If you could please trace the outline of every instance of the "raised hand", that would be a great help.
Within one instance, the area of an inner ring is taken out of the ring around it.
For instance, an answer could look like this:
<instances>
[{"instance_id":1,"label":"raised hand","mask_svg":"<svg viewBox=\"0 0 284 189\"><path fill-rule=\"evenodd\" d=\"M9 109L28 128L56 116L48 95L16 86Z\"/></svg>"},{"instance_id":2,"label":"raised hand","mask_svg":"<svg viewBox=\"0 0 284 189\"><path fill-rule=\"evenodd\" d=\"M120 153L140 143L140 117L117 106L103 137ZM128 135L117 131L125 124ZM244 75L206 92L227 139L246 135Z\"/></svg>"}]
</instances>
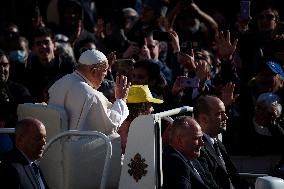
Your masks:
<instances>
[{"instance_id":1,"label":"raised hand","mask_svg":"<svg viewBox=\"0 0 284 189\"><path fill-rule=\"evenodd\" d=\"M234 44L231 44L231 40L230 31L227 31L226 34L226 39L222 30L219 34L215 36L215 43L213 48L214 48L217 53L218 58L220 59L227 60L231 60L236 49L238 41L238 39L235 39L233 43Z\"/></svg>"},{"instance_id":2,"label":"raised hand","mask_svg":"<svg viewBox=\"0 0 284 189\"><path fill-rule=\"evenodd\" d=\"M178 76L175 81L172 88L172 94L174 95L178 95L183 89L182 84L181 86L181 81L183 78L187 78L184 76Z\"/></svg>"},{"instance_id":3,"label":"raised hand","mask_svg":"<svg viewBox=\"0 0 284 189\"><path fill-rule=\"evenodd\" d=\"M123 75L120 75L116 77L115 94L115 98L117 99L121 99L125 101L126 101L128 94L131 83L127 81L127 77Z\"/></svg>"},{"instance_id":4,"label":"raised hand","mask_svg":"<svg viewBox=\"0 0 284 189\"><path fill-rule=\"evenodd\" d=\"M184 67L188 69L188 71L193 71L197 68L196 67L194 56L194 53L192 49L190 54L185 54L187 53L180 52L177 54L177 58L178 62L184 66Z\"/></svg>"},{"instance_id":5,"label":"raised hand","mask_svg":"<svg viewBox=\"0 0 284 189\"><path fill-rule=\"evenodd\" d=\"M132 58L132 56L136 54L138 55L140 51L140 49L138 45L139 44L137 44L133 42L132 42L125 52L123 54L123 58Z\"/></svg>"},{"instance_id":6,"label":"raised hand","mask_svg":"<svg viewBox=\"0 0 284 189\"><path fill-rule=\"evenodd\" d=\"M144 44L141 49L139 54L139 58L140 60L151 59L150 51L147 45L149 44L147 44L147 40L148 39L144 38Z\"/></svg>"},{"instance_id":7,"label":"raised hand","mask_svg":"<svg viewBox=\"0 0 284 189\"><path fill-rule=\"evenodd\" d=\"M99 18L94 29L95 36L99 39L101 39L105 37L105 25L104 20L100 18L100 20Z\"/></svg>"},{"instance_id":8,"label":"raised hand","mask_svg":"<svg viewBox=\"0 0 284 189\"><path fill-rule=\"evenodd\" d=\"M110 53L107 55L107 57L109 65L109 69L111 72L111 68L114 63L115 62L117 58L116 57L116 51L114 51Z\"/></svg>"},{"instance_id":9,"label":"raised hand","mask_svg":"<svg viewBox=\"0 0 284 189\"><path fill-rule=\"evenodd\" d=\"M77 24L76 28L71 36L69 40L71 45L74 46L74 45L76 41L79 37L81 33L82 29L82 20L79 20Z\"/></svg>"},{"instance_id":10,"label":"raised hand","mask_svg":"<svg viewBox=\"0 0 284 189\"><path fill-rule=\"evenodd\" d=\"M196 61L196 75L198 79L199 79L201 83L204 83L206 80L210 78L210 71L207 61L203 60L198 60L200 61Z\"/></svg>"},{"instance_id":11,"label":"raised hand","mask_svg":"<svg viewBox=\"0 0 284 189\"><path fill-rule=\"evenodd\" d=\"M221 97L220 97L223 102L225 106L229 106L233 103L235 102L239 95L240 94L234 94L235 84L234 84L231 82L228 83L224 86L222 87L221 92Z\"/></svg>"},{"instance_id":12,"label":"raised hand","mask_svg":"<svg viewBox=\"0 0 284 189\"><path fill-rule=\"evenodd\" d=\"M176 32L174 31L169 31L169 33L171 37L172 41L171 39L171 43L173 50L173 52L179 52L180 50L179 38Z\"/></svg>"}]
</instances>

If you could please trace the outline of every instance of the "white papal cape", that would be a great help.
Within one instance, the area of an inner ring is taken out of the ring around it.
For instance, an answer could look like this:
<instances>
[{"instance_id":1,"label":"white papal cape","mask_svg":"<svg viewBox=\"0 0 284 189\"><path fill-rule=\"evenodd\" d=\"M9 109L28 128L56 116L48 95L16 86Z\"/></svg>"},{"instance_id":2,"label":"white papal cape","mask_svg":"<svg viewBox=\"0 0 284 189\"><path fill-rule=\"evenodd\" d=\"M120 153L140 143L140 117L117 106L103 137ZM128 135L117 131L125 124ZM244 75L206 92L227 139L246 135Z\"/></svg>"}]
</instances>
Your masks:
<instances>
[{"instance_id":1,"label":"white papal cape","mask_svg":"<svg viewBox=\"0 0 284 189\"><path fill-rule=\"evenodd\" d=\"M71 74L66 75L54 83L49 89L49 104L60 106L64 108L68 115L69 129L80 130L93 130L101 132L107 135L118 129L118 128L127 117L129 115L129 111L125 102L121 99L117 99L113 104L109 102L107 98L100 92L93 88L91 83L81 74L77 71L75 71Z\"/></svg>"}]
</instances>

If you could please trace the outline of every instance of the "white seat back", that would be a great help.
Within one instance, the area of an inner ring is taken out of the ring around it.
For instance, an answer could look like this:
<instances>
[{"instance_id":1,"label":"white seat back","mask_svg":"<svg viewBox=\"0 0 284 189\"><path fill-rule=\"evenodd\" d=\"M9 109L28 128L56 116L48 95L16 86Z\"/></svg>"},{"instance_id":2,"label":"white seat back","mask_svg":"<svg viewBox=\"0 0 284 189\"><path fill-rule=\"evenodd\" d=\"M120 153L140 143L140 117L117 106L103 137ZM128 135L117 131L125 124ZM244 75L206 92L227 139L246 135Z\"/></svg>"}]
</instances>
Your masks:
<instances>
[{"instance_id":1,"label":"white seat back","mask_svg":"<svg viewBox=\"0 0 284 189\"><path fill-rule=\"evenodd\" d=\"M60 107L52 105L40 104L36 104L27 103L23 104L19 104L17 112L18 112L18 116L19 120L20 120L26 117L33 117L38 119L46 126L47 141L56 135L68 129L67 115L64 109ZM59 188L63 188L64 184L64 180L63 175L64 175L63 168L63 164L64 160L62 155L63 151L62 141L60 140L56 144L52 146L40 161L40 166L46 181L48 184L49 188L54 189Z\"/></svg>"},{"instance_id":2,"label":"white seat back","mask_svg":"<svg viewBox=\"0 0 284 189\"><path fill-rule=\"evenodd\" d=\"M91 137L65 137L53 143L44 155L44 156L41 160L40 164L42 171L50 189L70 189L85 188L83 189L92 188L100 188L100 184L106 155L106 146L102 139ZM64 109L53 105L35 104L25 103L27 104L20 104L18 108L18 115L19 119L26 117L33 117L42 121L46 127L47 135L47 142L56 135L64 131L68 131L68 122L67 115ZM110 169L111 171L107 180L106 188L117 188L121 170L121 153L120 136L117 134L113 134L108 136L110 138L112 145L112 157L110 163Z\"/></svg>"},{"instance_id":3,"label":"white seat back","mask_svg":"<svg viewBox=\"0 0 284 189\"><path fill-rule=\"evenodd\" d=\"M106 153L106 145L102 139L96 139L88 137L72 137L63 143L64 150L62 155L64 160L63 164L64 170L64 189L76 189L80 188L89 189L100 188L100 186ZM118 186L121 169L121 152L120 137L117 133L107 136L110 138L112 145L112 157L110 161L109 173L106 180L107 180L106 188L110 189L114 189Z\"/></svg>"},{"instance_id":4,"label":"white seat back","mask_svg":"<svg viewBox=\"0 0 284 189\"><path fill-rule=\"evenodd\" d=\"M49 140L49 138L53 137L60 132L68 130L68 117L64 109L60 107L53 105L39 104L26 103L22 104L19 104L17 111L18 119L20 120L24 118L25 117L33 117L38 119L43 122L43 123L46 127L47 135L47 140Z\"/></svg>"},{"instance_id":5,"label":"white seat back","mask_svg":"<svg viewBox=\"0 0 284 189\"><path fill-rule=\"evenodd\" d=\"M56 135L68 129L68 124L67 115L64 109L53 105L39 104L26 103L24 104L19 104L17 111L19 121L20 120L26 117L33 117L38 119L43 122L46 128L47 136L47 141ZM56 144L52 146L44 156L40 162L41 169L46 180L49 186L49 188L54 189L59 188L63 188L64 184L64 180L63 175L64 175L63 168L63 164L64 160L62 155L63 151L62 140L59 140Z\"/></svg>"},{"instance_id":6,"label":"white seat back","mask_svg":"<svg viewBox=\"0 0 284 189\"><path fill-rule=\"evenodd\" d=\"M280 178L269 176L262 176L264 177L259 177L256 179L255 188L256 189L284 189L284 180Z\"/></svg>"}]
</instances>

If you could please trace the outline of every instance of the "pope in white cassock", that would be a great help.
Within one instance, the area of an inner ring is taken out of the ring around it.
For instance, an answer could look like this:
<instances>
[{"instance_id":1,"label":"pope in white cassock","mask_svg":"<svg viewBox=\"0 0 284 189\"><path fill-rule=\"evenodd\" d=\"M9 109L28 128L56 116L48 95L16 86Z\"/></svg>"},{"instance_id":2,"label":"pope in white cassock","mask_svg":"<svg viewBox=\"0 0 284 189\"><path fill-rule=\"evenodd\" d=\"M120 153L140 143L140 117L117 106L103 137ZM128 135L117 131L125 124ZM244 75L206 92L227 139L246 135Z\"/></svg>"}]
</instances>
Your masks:
<instances>
[{"instance_id":1,"label":"pope in white cassock","mask_svg":"<svg viewBox=\"0 0 284 189\"><path fill-rule=\"evenodd\" d=\"M92 49L93 50L88 50L82 53L78 61L78 67L74 72L63 77L54 83L49 89L49 104L63 107L67 113L69 118L69 129L76 130L93 130L101 132L108 135L117 130L118 128L127 117L129 112L125 101L128 95L130 84L125 76L118 76L116 79L115 93L116 101L112 104L102 93L97 90L107 73L108 67L108 61L105 55L98 50Z\"/></svg>"}]
</instances>

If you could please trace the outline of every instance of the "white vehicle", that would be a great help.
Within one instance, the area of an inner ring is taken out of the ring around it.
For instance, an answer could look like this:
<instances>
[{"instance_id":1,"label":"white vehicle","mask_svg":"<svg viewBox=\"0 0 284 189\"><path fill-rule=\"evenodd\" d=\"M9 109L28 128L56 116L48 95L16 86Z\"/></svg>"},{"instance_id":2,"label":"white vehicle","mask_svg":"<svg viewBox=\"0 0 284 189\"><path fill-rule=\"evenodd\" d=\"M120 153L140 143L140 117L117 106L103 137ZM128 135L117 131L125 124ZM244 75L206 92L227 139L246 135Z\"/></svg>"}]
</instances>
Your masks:
<instances>
[{"instance_id":1,"label":"white vehicle","mask_svg":"<svg viewBox=\"0 0 284 189\"><path fill-rule=\"evenodd\" d=\"M171 116L189 111L192 111L192 107L183 107L155 114L140 116L134 119L129 130L128 139L125 155L121 158L120 136L114 133L108 136L98 132L92 131L77 131L68 129L68 119L66 113L62 108L50 105L25 103L18 106L18 113L19 119L29 116L34 117L40 120L45 124L47 132L47 143L43 158L40 163L41 168L50 189L113 189L117 188L120 189L151 189L162 188L163 183L162 160L161 119L166 119L171 121ZM253 189L284 189L284 180L276 177L267 176L265 172L261 173L239 173L251 181ZM245 170L248 157L232 157L241 172ZM0 133L12 133L13 129L0 129ZM258 161L264 164L257 167L267 166L268 162ZM252 160L250 163L255 164Z\"/></svg>"}]
</instances>

